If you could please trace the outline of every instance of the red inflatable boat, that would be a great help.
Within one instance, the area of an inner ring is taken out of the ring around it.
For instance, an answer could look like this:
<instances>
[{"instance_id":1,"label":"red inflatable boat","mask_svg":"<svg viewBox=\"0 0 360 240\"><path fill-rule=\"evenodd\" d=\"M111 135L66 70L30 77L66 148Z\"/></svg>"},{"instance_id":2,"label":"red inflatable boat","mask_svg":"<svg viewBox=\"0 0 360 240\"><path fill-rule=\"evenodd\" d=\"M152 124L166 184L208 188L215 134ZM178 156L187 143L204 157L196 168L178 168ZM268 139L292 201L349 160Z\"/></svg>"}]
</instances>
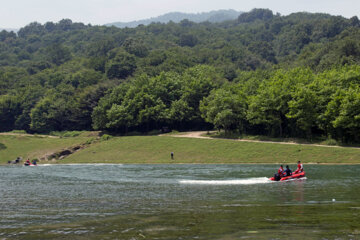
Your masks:
<instances>
[{"instance_id":1,"label":"red inflatable boat","mask_svg":"<svg viewBox=\"0 0 360 240\"><path fill-rule=\"evenodd\" d=\"M302 173L293 174L290 176L288 176L280 178L279 182L280 181L285 181L291 179L296 179L305 177L305 172L300 172ZM269 180L274 181L276 181L274 177L270 177L272 178L269 178Z\"/></svg>"},{"instance_id":2,"label":"red inflatable boat","mask_svg":"<svg viewBox=\"0 0 360 240\"><path fill-rule=\"evenodd\" d=\"M37 166L37 164L29 163L24 163L24 166Z\"/></svg>"}]
</instances>

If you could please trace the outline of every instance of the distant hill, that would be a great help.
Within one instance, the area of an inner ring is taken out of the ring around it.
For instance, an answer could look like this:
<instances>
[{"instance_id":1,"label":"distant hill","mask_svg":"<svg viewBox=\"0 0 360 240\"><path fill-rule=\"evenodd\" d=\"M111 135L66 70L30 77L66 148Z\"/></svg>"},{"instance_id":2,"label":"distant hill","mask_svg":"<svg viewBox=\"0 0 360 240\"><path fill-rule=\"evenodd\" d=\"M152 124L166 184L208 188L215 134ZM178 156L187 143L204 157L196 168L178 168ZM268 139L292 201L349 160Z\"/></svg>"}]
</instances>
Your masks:
<instances>
[{"instance_id":1,"label":"distant hill","mask_svg":"<svg viewBox=\"0 0 360 240\"><path fill-rule=\"evenodd\" d=\"M4 30L9 32L14 31L12 32L16 32L20 29L8 28L0 28L0 32Z\"/></svg>"},{"instance_id":2,"label":"distant hill","mask_svg":"<svg viewBox=\"0 0 360 240\"><path fill-rule=\"evenodd\" d=\"M106 24L104 25L109 26L115 26L121 28L129 27L132 28L142 24L144 25L148 25L154 22L167 23L172 21L177 23L185 19L198 23L200 22L204 22L208 21L213 23L218 22L222 22L224 21L237 19L237 18L242 12L230 9L228 10L219 10L207 12L199 13L189 13L173 12L169 13L156 17L148 19L141 20L129 22L117 22Z\"/></svg>"}]
</instances>

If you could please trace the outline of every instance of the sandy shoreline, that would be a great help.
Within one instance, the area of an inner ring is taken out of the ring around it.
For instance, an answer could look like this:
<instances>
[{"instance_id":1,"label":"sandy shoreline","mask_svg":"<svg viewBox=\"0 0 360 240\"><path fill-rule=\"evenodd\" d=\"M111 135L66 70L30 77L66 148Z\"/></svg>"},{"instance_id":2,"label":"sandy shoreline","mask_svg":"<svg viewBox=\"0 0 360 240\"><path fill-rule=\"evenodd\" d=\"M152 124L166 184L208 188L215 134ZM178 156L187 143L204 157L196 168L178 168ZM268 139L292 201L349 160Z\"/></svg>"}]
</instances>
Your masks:
<instances>
[{"instance_id":1,"label":"sandy shoreline","mask_svg":"<svg viewBox=\"0 0 360 240\"><path fill-rule=\"evenodd\" d=\"M96 166L109 165L297 165L297 163L280 162L270 163L183 163L179 162L173 163L107 163L103 162L91 163L58 163L54 162L52 163L39 163L38 166L50 166L55 165L72 166L76 166L81 165L85 166L87 165L92 166L90 165ZM360 163L315 163L311 162L309 163L302 163L306 166L307 165L360 165ZM0 166L23 166L23 164L0 164Z\"/></svg>"}]
</instances>

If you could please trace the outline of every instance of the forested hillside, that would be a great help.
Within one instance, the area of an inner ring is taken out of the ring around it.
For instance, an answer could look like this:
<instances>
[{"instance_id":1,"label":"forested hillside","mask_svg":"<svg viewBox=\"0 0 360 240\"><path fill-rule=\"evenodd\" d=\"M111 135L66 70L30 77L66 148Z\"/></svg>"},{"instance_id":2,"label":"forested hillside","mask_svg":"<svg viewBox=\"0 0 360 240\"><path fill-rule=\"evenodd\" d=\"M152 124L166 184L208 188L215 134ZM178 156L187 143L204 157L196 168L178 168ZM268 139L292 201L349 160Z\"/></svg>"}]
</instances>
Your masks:
<instances>
[{"instance_id":1,"label":"forested hillside","mask_svg":"<svg viewBox=\"0 0 360 240\"><path fill-rule=\"evenodd\" d=\"M49 22L45 24L32 23L19 30L17 34L5 31L0 32L0 131L20 129L32 132L44 132L68 130L105 130L118 133L133 131L145 132L164 127L180 130L215 128L248 133L287 137L305 137L324 136L347 142L360 142L360 20L356 17L346 18L324 14L296 13L286 16L275 15L268 9L255 9L248 13L241 14L237 20L218 23L195 23L184 19L181 23L156 24L122 29L114 27L84 25L65 19L57 23Z\"/></svg>"}]
</instances>

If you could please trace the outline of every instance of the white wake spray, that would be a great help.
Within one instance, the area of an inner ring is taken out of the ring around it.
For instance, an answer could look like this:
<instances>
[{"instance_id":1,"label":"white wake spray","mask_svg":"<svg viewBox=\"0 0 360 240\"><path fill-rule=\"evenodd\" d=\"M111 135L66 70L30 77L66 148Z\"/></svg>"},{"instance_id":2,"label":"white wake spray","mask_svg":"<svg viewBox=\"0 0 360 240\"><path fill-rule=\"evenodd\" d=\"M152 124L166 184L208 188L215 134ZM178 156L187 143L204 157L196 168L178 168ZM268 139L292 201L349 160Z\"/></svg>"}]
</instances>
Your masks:
<instances>
[{"instance_id":1,"label":"white wake spray","mask_svg":"<svg viewBox=\"0 0 360 240\"><path fill-rule=\"evenodd\" d=\"M179 180L179 183L182 184L203 185L246 185L261 184L273 182L266 177L261 177L259 178L248 178L244 179L228 180Z\"/></svg>"},{"instance_id":2,"label":"white wake spray","mask_svg":"<svg viewBox=\"0 0 360 240\"><path fill-rule=\"evenodd\" d=\"M121 166L124 164L112 164L108 163L110 164L104 163L81 163L77 164L73 163L75 164L38 164L37 166L43 167L56 166Z\"/></svg>"}]
</instances>

